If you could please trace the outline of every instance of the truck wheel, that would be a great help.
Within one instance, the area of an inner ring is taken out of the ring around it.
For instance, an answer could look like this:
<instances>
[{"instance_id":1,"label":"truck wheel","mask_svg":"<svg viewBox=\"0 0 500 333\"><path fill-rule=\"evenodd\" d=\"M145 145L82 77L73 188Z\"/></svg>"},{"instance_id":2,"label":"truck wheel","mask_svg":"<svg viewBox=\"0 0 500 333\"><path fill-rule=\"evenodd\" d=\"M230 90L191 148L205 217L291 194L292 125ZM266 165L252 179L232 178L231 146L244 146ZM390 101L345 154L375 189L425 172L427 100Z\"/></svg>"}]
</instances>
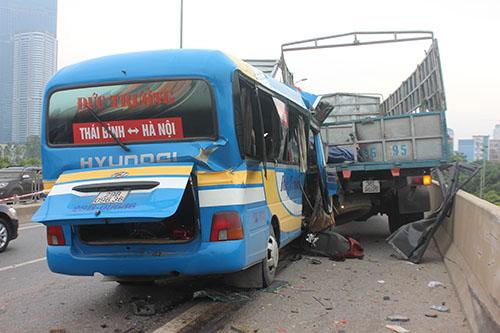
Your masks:
<instances>
[{"instance_id":1,"label":"truck wheel","mask_svg":"<svg viewBox=\"0 0 500 333\"><path fill-rule=\"evenodd\" d=\"M388 214L389 224L389 229L391 234L398 230L400 227L411 222L417 221L423 218L425 213L421 212L419 213L402 214L396 213L392 213Z\"/></svg>"},{"instance_id":2,"label":"truck wheel","mask_svg":"<svg viewBox=\"0 0 500 333\"><path fill-rule=\"evenodd\" d=\"M7 247L9 243L10 239L10 236L8 227L6 222L2 219L0 219L0 253L4 251Z\"/></svg>"},{"instance_id":3,"label":"truck wheel","mask_svg":"<svg viewBox=\"0 0 500 333\"><path fill-rule=\"evenodd\" d=\"M264 287L268 286L273 282L276 272L279 260L279 248L278 244L273 227L271 225L267 246L267 255L262 264L263 277L263 281Z\"/></svg>"}]
</instances>

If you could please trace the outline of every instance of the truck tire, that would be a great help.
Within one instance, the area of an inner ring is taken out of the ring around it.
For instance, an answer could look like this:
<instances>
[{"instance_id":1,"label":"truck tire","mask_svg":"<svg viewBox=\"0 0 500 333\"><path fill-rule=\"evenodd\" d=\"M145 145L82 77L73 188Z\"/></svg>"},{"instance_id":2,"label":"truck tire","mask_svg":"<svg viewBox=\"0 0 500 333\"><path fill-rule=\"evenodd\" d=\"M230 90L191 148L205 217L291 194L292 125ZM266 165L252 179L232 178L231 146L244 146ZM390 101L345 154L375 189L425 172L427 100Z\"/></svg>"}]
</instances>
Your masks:
<instances>
[{"instance_id":1,"label":"truck tire","mask_svg":"<svg viewBox=\"0 0 500 333\"><path fill-rule=\"evenodd\" d=\"M401 214L398 212L393 212L388 214L389 225L389 229L391 234L398 230L400 227L411 222L413 222L421 219L425 216L423 212L417 213L405 214Z\"/></svg>"}]
</instances>

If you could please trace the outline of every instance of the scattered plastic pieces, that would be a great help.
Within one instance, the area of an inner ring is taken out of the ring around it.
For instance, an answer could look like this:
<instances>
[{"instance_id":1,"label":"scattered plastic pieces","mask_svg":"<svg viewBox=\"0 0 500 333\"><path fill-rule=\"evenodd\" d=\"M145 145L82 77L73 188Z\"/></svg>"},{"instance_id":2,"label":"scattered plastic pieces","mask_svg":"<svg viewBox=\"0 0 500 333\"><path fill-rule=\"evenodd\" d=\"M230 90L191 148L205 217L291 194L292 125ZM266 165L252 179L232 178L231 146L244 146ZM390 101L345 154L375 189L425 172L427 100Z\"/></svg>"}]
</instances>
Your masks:
<instances>
[{"instance_id":1,"label":"scattered plastic pieces","mask_svg":"<svg viewBox=\"0 0 500 333\"><path fill-rule=\"evenodd\" d=\"M445 287L443 283L438 281L430 281L427 286L430 288L440 287L439 286Z\"/></svg>"},{"instance_id":2,"label":"scattered plastic pieces","mask_svg":"<svg viewBox=\"0 0 500 333\"><path fill-rule=\"evenodd\" d=\"M289 286L289 282L287 281L278 280L274 280L271 285L264 289L263 290L264 292L275 293L275 294L279 292L279 290L288 286Z\"/></svg>"},{"instance_id":3,"label":"scattered plastic pieces","mask_svg":"<svg viewBox=\"0 0 500 333\"><path fill-rule=\"evenodd\" d=\"M449 312L449 308L443 305L434 305L430 307L433 310L440 312Z\"/></svg>"},{"instance_id":4,"label":"scattered plastic pieces","mask_svg":"<svg viewBox=\"0 0 500 333\"><path fill-rule=\"evenodd\" d=\"M380 284L384 284L386 282L383 280L378 280L377 282Z\"/></svg>"},{"instance_id":5,"label":"scattered plastic pieces","mask_svg":"<svg viewBox=\"0 0 500 333\"><path fill-rule=\"evenodd\" d=\"M193 299L200 298L207 298L213 301L227 303L235 303L249 301L251 298L248 296L241 293L234 292L226 293L214 290L200 290L193 293Z\"/></svg>"},{"instance_id":6,"label":"scattered plastic pieces","mask_svg":"<svg viewBox=\"0 0 500 333\"><path fill-rule=\"evenodd\" d=\"M318 265L322 263L321 260L312 258L311 261L310 259L311 264Z\"/></svg>"},{"instance_id":7,"label":"scattered plastic pieces","mask_svg":"<svg viewBox=\"0 0 500 333\"><path fill-rule=\"evenodd\" d=\"M337 325L345 325L347 324L347 320L336 320L333 322Z\"/></svg>"},{"instance_id":8,"label":"scattered plastic pieces","mask_svg":"<svg viewBox=\"0 0 500 333\"><path fill-rule=\"evenodd\" d=\"M399 333L407 333L411 331L409 330L397 325L385 325L385 329L386 328L392 331Z\"/></svg>"},{"instance_id":9,"label":"scattered plastic pieces","mask_svg":"<svg viewBox=\"0 0 500 333\"><path fill-rule=\"evenodd\" d=\"M386 320L396 322L408 322L410 320L409 317L408 317L401 315L395 314L397 315L391 315L387 316Z\"/></svg>"}]
</instances>

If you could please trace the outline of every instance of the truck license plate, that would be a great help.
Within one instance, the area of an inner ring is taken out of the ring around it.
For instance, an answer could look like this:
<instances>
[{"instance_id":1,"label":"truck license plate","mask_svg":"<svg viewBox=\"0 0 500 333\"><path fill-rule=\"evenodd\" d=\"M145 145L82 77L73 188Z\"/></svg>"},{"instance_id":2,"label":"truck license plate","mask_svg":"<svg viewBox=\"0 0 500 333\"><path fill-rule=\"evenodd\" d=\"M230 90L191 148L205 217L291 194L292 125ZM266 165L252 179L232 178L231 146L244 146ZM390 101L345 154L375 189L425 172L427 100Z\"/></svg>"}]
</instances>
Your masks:
<instances>
[{"instance_id":1,"label":"truck license plate","mask_svg":"<svg viewBox=\"0 0 500 333\"><path fill-rule=\"evenodd\" d=\"M92 204L103 204L118 203L122 203L128 195L129 191L109 191L107 192L100 192L93 201Z\"/></svg>"},{"instance_id":2,"label":"truck license plate","mask_svg":"<svg viewBox=\"0 0 500 333\"><path fill-rule=\"evenodd\" d=\"M380 193L380 182L377 180L367 180L362 182L363 193Z\"/></svg>"}]
</instances>

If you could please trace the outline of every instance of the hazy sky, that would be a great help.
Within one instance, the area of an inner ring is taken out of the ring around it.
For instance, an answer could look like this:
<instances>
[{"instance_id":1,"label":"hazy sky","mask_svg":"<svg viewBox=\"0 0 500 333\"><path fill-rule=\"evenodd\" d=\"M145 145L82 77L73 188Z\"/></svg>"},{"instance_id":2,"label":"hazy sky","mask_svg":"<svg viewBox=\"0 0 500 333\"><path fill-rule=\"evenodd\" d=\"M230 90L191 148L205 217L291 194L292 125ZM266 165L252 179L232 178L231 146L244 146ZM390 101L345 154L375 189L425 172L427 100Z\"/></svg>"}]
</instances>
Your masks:
<instances>
[{"instance_id":1,"label":"hazy sky","mask_svg":"<svg viewBox=\"0 0 500 333\"><path fill-rule=\"evenodd\" d=\"M475 134L492 134L494 125L500 122L500 49L498 37L500 32L500 0L421 0L417 1L389 0L330 1L326 0L290 1L184 0L184 48L202 48L219 49L241 58L279 58L281 43L354 31L407 30L433 30L439 43L448 110L447 115L448 126L455 130L455 139L470 137ZM59 68L79 61L104 55L134 51L174 48L179 48L179 26L180 0L58 0L58 12ZM386 97L404 81L423 58L431 42L419 42L289 53L286 60L297 79L308 78L299 84L303 89L316 93L340 92L381 93Z\"/></svg>"}]
</instances>

